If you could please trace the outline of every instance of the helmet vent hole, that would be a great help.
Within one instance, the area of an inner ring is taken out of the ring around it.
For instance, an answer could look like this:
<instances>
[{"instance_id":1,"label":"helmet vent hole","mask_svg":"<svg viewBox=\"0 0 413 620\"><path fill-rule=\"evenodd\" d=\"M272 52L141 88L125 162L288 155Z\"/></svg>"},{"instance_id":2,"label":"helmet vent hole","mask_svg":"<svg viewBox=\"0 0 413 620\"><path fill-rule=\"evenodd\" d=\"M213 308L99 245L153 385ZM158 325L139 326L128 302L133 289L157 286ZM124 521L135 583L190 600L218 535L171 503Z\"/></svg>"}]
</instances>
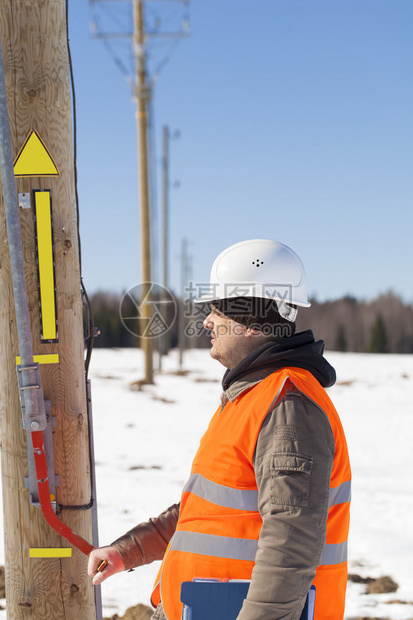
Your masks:
<instances>
[{"instance_id":1,"label":"helmet vent hole","mask_svg":"<svg viewBox=\"0 0 413 620\"><path fill-rule=\"evenodd\" d=\"M253 262L251 263L257 267L259 267L264 264L264 262L259 260L258 258L256 261L251 261Z\"/></svg>"}]
</instances>

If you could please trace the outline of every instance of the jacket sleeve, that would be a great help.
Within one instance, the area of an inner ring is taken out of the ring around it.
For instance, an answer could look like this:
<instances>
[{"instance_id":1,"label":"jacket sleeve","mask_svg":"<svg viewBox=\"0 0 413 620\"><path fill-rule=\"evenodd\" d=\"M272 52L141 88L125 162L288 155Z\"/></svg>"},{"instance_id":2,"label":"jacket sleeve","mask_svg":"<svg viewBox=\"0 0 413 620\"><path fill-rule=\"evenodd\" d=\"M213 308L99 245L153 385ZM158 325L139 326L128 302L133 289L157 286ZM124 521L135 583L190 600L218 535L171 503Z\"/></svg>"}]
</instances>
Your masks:
<instances>
[{"instance_id":1,"label":"jacket sleeve","mask_svg":"<svg viewBox=\"0 0 413 620\"><path fill-rule=\"evenodd\" d=\"M141 523L111 543L121 556L127 570L150 563L156 560L162 560L169 541L175 531L179 515L180 504L174 504L162 513L156 518L152 518L147 522Z\"/></svg>"},{"instance_id":2,"label":"jacket sleeve","mask_svg":"<svg viewBox=\"0 0 413 620\"><path fill-rule=\"evenodd\" d=\"M238 620L298 620L320 561L325 542L330 480L334 456L334 436L327 416L318 406L298 391L287 392L265 419L258 438L254 458L254 466L258 489L259 510L263 520L251 583L247 597L238 616Z\"/></svg>"}]
</instances>

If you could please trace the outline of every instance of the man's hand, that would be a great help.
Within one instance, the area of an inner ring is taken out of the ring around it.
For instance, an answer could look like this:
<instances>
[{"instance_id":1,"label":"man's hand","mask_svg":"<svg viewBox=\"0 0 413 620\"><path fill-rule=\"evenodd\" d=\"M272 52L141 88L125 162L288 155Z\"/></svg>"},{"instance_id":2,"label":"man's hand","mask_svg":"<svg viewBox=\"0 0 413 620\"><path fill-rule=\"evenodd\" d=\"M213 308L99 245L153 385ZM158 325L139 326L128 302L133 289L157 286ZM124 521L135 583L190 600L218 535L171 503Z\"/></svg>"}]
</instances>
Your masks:
<instances>
[{"instance_id":1,"label":"man's hand","mask_svg":"<svg viewBox=\"0 0 413 620\"><path fill-rule=\"evenodd\" d=\"M111 546L106 546L95 549L89 554L88 573L93 580L93 585L98 585L112 575L125 570L124 562L116 549Z\"/></svg>"}]
</instances>

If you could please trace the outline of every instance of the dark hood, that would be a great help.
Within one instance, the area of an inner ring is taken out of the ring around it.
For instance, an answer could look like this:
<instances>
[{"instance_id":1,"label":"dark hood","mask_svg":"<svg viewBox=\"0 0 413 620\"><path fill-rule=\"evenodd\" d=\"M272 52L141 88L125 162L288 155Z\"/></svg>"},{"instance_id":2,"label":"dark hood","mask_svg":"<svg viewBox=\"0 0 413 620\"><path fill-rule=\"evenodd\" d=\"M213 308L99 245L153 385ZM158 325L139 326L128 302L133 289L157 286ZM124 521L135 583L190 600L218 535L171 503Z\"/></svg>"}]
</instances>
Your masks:
<instances>
[{"instance_id":1,"label":"dark hood","mask_svg":"<svg viewBox=\"0 0 413 620\"><path fill-rule=\"evenodd\" d=\"M334 369L323 356L324 350L324 340L315 341L312 330L308 330L287 338L281 338L267 342L253 351L233 368L226 371L222 380L223 391L227 390L234 381L240 380L252 371L271 368L274 372L285 367L297 367L309 371L319 382L324 387L329 387L335 384L336 374Z\"/></svg>"}]
</instances>

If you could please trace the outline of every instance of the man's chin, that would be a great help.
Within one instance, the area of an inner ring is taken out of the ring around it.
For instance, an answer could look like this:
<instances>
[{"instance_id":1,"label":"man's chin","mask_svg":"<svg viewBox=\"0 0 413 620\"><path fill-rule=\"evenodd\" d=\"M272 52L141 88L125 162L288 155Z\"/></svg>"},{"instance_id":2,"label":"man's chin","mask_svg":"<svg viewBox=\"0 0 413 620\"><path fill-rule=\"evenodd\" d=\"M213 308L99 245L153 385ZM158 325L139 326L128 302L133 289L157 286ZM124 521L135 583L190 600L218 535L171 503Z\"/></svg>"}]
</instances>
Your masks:
<instances>
[{"instance_id":1,"label":"man's chin","mask_svg":"<svg viewBox=\"0 0 413 620\"><path fill-rule=\"evenodd\" d=\"M226 366L223 360L222 361L222 357L219 352L215 349L213 345L212 346L210 350L210 356L215 360L222 364L224 366Z\"/></svg>"}]
</instances>

